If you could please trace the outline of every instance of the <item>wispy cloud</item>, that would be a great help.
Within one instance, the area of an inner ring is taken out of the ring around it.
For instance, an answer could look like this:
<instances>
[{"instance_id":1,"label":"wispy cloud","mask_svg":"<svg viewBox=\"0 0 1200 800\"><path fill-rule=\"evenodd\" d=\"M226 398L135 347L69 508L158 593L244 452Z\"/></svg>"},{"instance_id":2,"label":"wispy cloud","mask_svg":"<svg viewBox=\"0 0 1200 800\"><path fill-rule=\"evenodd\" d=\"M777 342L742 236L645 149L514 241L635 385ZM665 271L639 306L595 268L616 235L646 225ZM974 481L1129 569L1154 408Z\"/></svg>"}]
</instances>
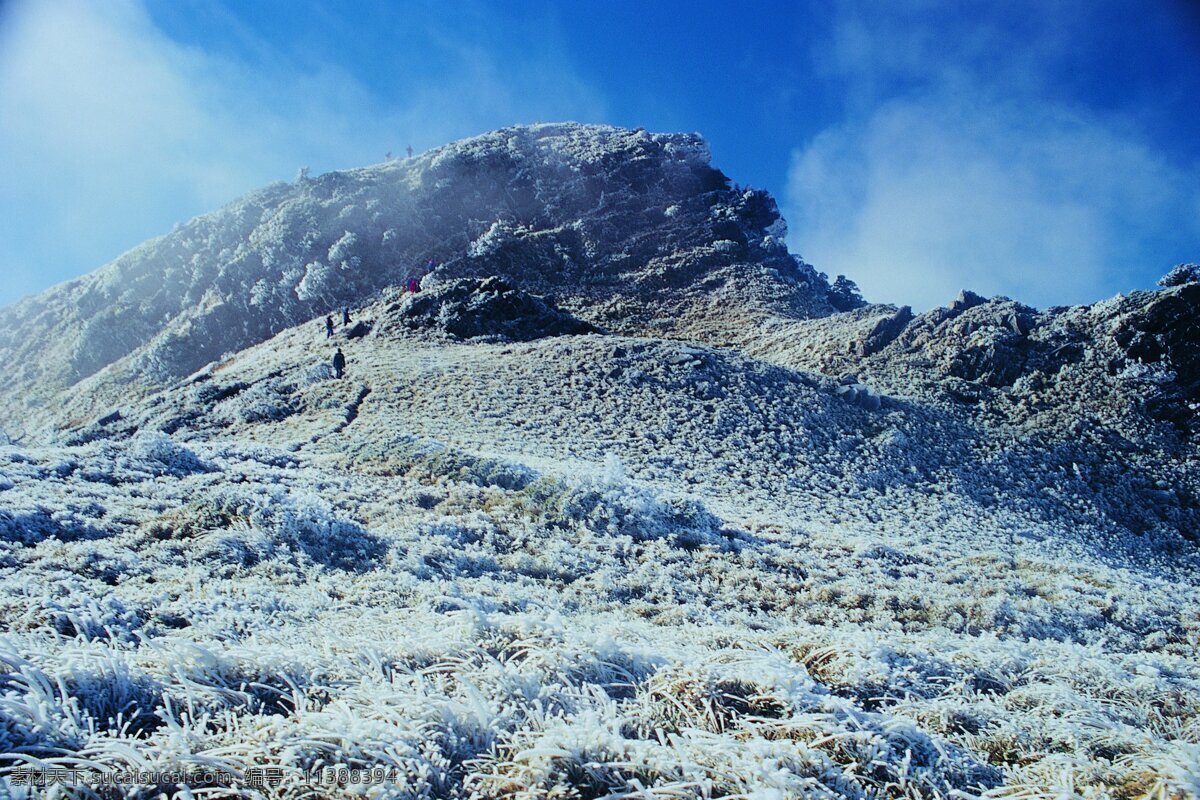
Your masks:
<instances>
[{"instance_id":1,"label":"wispy cloud","mask_svg":"<svg viewBox=\"0 0 1200 800\"><path fill-rule=\"evenodd\" d=\"M822 58L831 80L845 87L846 117L794 152L789 181L788 201L794 248L825 271L853 276L869 299L928 307L948 302L961 288L1010 296L1039 305L1093 301L1113 292L1133 288L1137 262L1154 252L1148 243L1182 238L1200 242L1200 176L1194 166L1175 164L1149 144L1127 115L1097 112L1057 98L1046 84L1051 62L1072 34L1052 3L1041 20L973 20L970 26L947 16L947 5L931 3L920 20L883 13L867 17L844 8L834 19ZM1143 277L1170 267L1169 253L1161 263L1142 265Z\"/></svg>"},{"instance_id":2,"label":"wispy cloud","mask_svg":"<svg viewBox=\"0 0 1200 800\"><path fill-rule=\"evenodd\" d=\"M218 53L179 43L160 30L138 0L16 2L0 12L0 157L7 174L0 186L0 269L7 278L0 290L0 303L92 269L140 241L269 181L291 178L301 165L320 170L372 163L411 144L418 149L513 122L556 116L594 119L605 114L603 99L572 72L560 53L548 47L503 55L439 27L439 19L411 19L409 25L422 29L420 53L398 48L390 66L401 78L392 92L366 86L347 67L317 58L300 58L242 28L237 48ZM423 74L413 65L437 47L442 67L436 75ZM475 8L479 30L487 29L486 8Z\"/></svg>"}]
</instances>

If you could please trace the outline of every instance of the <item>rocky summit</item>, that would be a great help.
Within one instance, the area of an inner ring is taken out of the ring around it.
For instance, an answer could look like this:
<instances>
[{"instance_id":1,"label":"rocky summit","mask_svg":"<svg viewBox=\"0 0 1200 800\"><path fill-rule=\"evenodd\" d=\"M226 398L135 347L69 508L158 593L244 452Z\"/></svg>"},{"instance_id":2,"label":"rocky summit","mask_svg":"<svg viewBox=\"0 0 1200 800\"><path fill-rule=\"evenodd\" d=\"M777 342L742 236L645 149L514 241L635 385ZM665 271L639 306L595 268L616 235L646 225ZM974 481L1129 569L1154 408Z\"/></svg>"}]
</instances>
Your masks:
<instances>
[{"instance_id":1,"label":"rocky summit","mask_svg":"<svg viewBox=\"0 0 1200 800\"><path fill-rule=\"evenodd\" d=\"M0 781L15 792L14 768L32 764L173 770L193 797L247 784L248 769L270 766L280 780L256 796L377 797L1119 798L1200 796L1200 365L1200 271L1181 264L1161 286L1086 306L1040 309L967 291L931 312L864 303L849 276L830 280L787 250L776 202L723 176L699 137L560 123L500 130L405 160L271 186L135 249L96 272L0 311L0 344L13 376L1 389L0 524ZM376 770L365 789L311 777L333 768Z\"/></svg>"},{"instance_id":2,"label":"rocky summit","mask_svg":"<svg viewBox=\"0 0 1200 800\"><path fill-rule=\"evenodd\" d=\"M87 379L87 395L110 401L152 391L227 353L237 351L306 320L361 303L385 289L432 272L443 279L498 276L539 295L552 294L564 308L595 324L623 331L709 340L734 339L755 318L829 313L829 286L811 267L789 255L783 240L785 229L774 200L764 192L740 189L710 163L707 146L699 137L568 124L512 128L457 142L411 159L269 186L138 247L91 274L0 311L0 350L14 369L0 392L0 420L6 428L23 428L58 393Z\"/></svg>"},{"instance_id":3,"label":"rocky summit","mask_svg":"<svg viewBox=\"0 0 1200 800\"><path fill-rule=\"evenodd\" d=\"M599 332L594 326L556 308L542 298L530 294L497 277L480 279L460 279L430 286L420 294L414 292L403 302L389 304L381 315L383 319L408 328L438 330L458 340L501 341L527 341L546 337Z\"/></svg>"}]
</instances>

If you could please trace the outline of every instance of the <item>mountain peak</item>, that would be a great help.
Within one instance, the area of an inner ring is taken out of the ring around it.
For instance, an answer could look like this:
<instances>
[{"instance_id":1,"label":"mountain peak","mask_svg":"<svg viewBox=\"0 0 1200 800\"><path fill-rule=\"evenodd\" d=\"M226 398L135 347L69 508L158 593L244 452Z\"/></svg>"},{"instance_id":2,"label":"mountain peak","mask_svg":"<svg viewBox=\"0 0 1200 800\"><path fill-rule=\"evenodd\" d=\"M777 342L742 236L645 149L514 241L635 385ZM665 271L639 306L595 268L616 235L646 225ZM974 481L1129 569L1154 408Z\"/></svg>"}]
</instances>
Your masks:
<instances>
[{"instance_id":1,"label":"mountain peak","mask_svg":"<svg viewBox=\"0 0 1200 800\"><path fill-rule=\"evenodd\" d=\"M716 343L737 340L751 320L777 316L797 318L832 313L825 279L786 250L782 220L775 201L764 191L737 188L711 163L708 145L697 134L665 134L600 125L557 123L510 127L465 139L407 159L272 184L135 248L95 272L0 311L0 350L15 367L0 420L10 425L62 390L103 372L109 386L151 391L227 353L258 343L288 327L346 306L357 306L432 269L443 279L499 276L523 290L553 297L564 309L590 323L627 333L679 336Z\"/></svg>"}]
</instances>

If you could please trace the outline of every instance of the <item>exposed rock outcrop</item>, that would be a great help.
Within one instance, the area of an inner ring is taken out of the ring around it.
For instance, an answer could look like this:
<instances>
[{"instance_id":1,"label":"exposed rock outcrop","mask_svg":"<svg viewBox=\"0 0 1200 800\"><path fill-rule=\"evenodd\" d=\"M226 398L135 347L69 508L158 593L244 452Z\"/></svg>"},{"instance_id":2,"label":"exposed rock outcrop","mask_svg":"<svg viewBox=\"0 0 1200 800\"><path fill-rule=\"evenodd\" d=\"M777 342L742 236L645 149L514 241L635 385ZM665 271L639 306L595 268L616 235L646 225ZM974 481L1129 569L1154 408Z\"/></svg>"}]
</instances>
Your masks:
<instances>
[{"instance_id":1,"label":"exposed rock outcrop","mask_svg":"<svg viewBox=\"0 0 1200 800\"><path fill-rule=\"evenodd\" d=\"M793 318L833 312L825 279L787 251L777 203L765 192L737 188L711 163L707 146L699 136L566 123L508 128L441 147L414 158L269 186L130 251L96 272L0 310L0 358L13 367L0 390L0 425L39 427L39 409L64 389L104 371L85 391L103 404L153 391L221 356L267 339L280 330L346 306L361 306L388 287L402 286L435 259L440 280L497 275L534 294L555 296L564 308L593 323L630 333L659 333L720 342L771 314Z\"/></svg>"},{"instance_id":2,"label":"exposed rock outcrop","mask_svg":"<svg viewBox=\"0 0 1200 800\"><path fill-rule=\"evenodd\" d=\"M527 341L553 336L599 332L596 327L558 309L544 299L530 294L497 277L489 277L481 279L459 279L435 285L388 306L387 322L416 330L438 330L460 340Z\"/></svg>"}]
</instances>

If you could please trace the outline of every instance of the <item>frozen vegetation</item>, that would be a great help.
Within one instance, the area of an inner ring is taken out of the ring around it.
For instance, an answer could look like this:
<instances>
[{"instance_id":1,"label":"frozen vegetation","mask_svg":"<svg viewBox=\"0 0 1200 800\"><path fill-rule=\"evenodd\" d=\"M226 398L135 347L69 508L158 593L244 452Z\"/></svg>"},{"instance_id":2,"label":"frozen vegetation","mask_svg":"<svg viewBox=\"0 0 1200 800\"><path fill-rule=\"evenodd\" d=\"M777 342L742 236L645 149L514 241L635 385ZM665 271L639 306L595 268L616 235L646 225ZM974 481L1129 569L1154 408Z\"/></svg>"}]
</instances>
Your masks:
<instances>
[{"instance_id":1,"label":"frozen vegetation","mask_svg":"<svg viewBox=\"0 0 1200 800\"><path fill-rule=\"evenodd\" d=\"M97 273L1 312L10 328L0 346L22 364L0 458L0 791L33 797L12 771L26 765L186 773L185 786L59 787L57 796L593 798L1200 798L1200 480L1196 450L1200 287L1184 268L1162 288L1079 308L1035 310L1005 298L962 297L932 313L863 304L850 280L829 281L783 249L773 200L727 185L697 138L564 125L505 130L412 159L268 189L138 249ZM337 767L394 769L390 780L355 787L302 779ZM431 256L444 260L413 296L401 289ZM248 769L278 767L278 786L249 787ZM328 362L336 345L348 356L346 377L336 380ZM323 316L337 308L339 325L328 339Z\"/></svg>"},{"instance_id":2,"label":"frozen vegetation","mask_svg":"<svg viewBox=\"0 0 1200 800\"><path fill-rule=\"evenodd\" d=\"M505 129L438 148L410 159L272 185L137 247L96 272L0 310L0 351L12 367L0 389L0 428L21 430L42 425L60 391L104 370L103 380L88 391L100 401L127 397L130 382L143 391L161 387L213 360L315 317L339 309L425 273L431 258L442 278L505 277L524 290L555 295L560 304L605 327L716 338L744 328L744 317L829 313L828 284L812 268L788 254L776 202L765 192L738 188L710 164L707 145L696 135L651 133L600 126L560 124ZM710 299L730 293L737 284L737 313L726 315Z\"/></svg>"}]
</instances>

